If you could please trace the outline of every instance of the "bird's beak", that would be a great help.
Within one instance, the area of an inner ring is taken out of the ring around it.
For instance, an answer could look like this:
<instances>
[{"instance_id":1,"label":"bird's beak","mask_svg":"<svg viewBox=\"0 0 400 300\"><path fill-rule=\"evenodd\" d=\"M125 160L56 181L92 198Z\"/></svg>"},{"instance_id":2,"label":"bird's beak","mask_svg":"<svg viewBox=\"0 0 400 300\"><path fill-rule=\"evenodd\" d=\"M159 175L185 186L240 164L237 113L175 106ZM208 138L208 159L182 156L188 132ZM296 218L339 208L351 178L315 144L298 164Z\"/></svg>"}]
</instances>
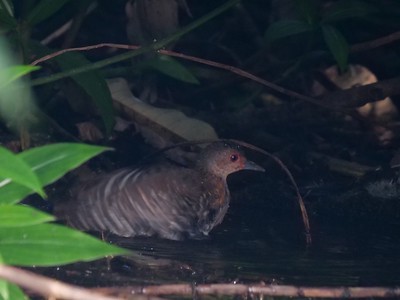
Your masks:
<instances>
[{"instance_id":1,"label":"bird's beak","mask_svg":"<svg viewBox=\"0 0 400 300\"><path fill-rule=\"evenodd\" d=\"M243 169L245 170L249 170L265 172L265 169L255 163L251 161L246 161Z\"/></svg>"}]
</instances>

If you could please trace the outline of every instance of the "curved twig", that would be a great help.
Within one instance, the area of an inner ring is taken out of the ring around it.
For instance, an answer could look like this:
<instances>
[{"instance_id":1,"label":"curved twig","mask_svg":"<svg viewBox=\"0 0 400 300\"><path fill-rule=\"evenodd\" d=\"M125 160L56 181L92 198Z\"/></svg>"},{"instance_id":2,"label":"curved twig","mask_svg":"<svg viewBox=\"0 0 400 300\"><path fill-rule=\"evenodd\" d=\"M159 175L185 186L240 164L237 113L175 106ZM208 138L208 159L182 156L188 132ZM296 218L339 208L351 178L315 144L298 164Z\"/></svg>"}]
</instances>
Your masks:
<instances>
[{"instance_id":1,"label":"curved twig","mask_svg":"<svg viewBox=\"0 0 400 300\"><path fill-rule=\"evenodd\" d=\"M329 108L329 105L322 103L317 99L312 98L284 88L241 69L233 66L220 63L184 54L169 50L159 49L158 53L191 61L225 70L238 75L249 79L287 96L304 101ZM107 47L130 50L136 50L141 48L141 46L109 43L102 43L95 45L80 47L64 49L42 57L32 62L31 65L36 65L65 53L77 51L86 51L100 48Z\"/></svg>"},{"instance_id":2,"label":"curved twig","mask_svg":"<svg viewBox=\"0 0 400 300\"><path fill-rule=\"evenodd\" d=\"M199 144L203 144L216 142L220 142L233 143L258 152L267 156L275 161L282 169L288 177L295 190L299 205L303 221L306 239L306 243L308 246L312 244L312 239L310 225L307 210L297 184L293 176L289 170L283 162L279 158L272 154L258 147L248 143L241 141L233 139L207 139L205 140L189 141L185 142L177 143L173 145L165 147L145 157L143 160L146 160L150 158L175 148L185 146L189 146Z\"/></svg>"},{"instance_id":3,"label":"curved twig","mask_svg":"<svg viewBox=\"0 0 400 300\"><path fill-rule=\"evenodd\" d=\"M303 199L301 195L297 184L293 176L289 170L283 162L279 158L272 154L260 148L250 144L240 141L234 140L230 140L247 148L254 150L263 154L269 157L275 161L283 170L288 177L293 186L295 190L301 212L303 222L305 230L306 241L307 245L311 245L312 241L310 226L308 214Z\"/></svg>"}]
</instances>

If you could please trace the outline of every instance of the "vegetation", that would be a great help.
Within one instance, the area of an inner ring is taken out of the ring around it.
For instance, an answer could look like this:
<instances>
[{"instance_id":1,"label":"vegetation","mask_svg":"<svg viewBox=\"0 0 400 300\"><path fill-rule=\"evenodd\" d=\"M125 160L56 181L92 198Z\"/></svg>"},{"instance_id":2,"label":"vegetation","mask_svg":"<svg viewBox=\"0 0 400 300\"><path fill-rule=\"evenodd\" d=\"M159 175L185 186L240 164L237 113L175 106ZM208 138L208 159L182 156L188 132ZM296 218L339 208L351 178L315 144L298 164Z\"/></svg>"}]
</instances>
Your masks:
<instances>
[{"instance_id":1,"label":"vegetation","mask_svg":"<svg viewBox=\"0 0 400 300\"><path fill-rule=\"evenodd\" d=\"M44 266L59 265L84 260L91 260L109 255L128 253L124 250L102 242L86 234L51 222L55 220L54 217L29 206L18 204L21 199L35 191L45 196L43 187L53 182L69 171L88 159L106 150L105 148L80 144L54 144L28 150L18 154L14 154L4 148L0 148L1 173L0 204L0 253L2 263L19 266ZM2 281L0 295L5 299L22 299L22 293L17 287Z\"/></svg>"},{"instance_id":2,"label":"vegetation","mask_svg":"<svg viewBox=\"0 0 400 300\"><path fill-rule=\"evenodd\" d=\"M33 193L38 193L41 197L46 197L44 187L58 179L66 173L96 155L109 149L102 147L79 144L68 144L64 143L38 147L15 154L3 147L0 148L0 258L2 264L31 267L59 265L73 262L97 259L108 255L128 253L127 251L100 241L81 232L53 223L55 217L29 206L19 204L25 197ZM20 80L20 77L38 68L37 67L25 66L10 66L0 70L1 85L0 90L3 111L3 118L13 121L14 116L4 115L4 108L11 106L8 102L15 97L15 91L19 88L26 88ZM23 292L16 286L1 280L0 285L0 295L2 299L25 299ZM2 57L2 62L6 61L8 57L5 53ZM3 48L3 54L8 50Z\"/></svg>"},{"instance_id":3,"label":"vegetation","mask_svg":"<svg viewBox=\"0 0 400 300\"><path fill-rule=\"evenodd\" d=\"M252 1L227 0L190 2L174 0L147 1L143 0L0 0L0 142L5 146L10 131L17 142L16 153L0 147L0 258L2 263L19 266L51 266L127 252L81 233L53 223L55 217L20 203L27 196L35 193L46 198L45 187L85 161L109 148L72 143L50 144L58 141L79 142L86 141L110 146L121 134L115 131L116 116L123 115L136 125L137 132L154 146L199 137L205 130L215 139L217 132L227 138L242 139L282 156L305 187L317 185L314 181L329 182L338 173L349 186L377 167L388 165L399 145L398 114L396 95L400 94L400 33L400 2L393 0L324 0ZM377 198L365 205L364 196L357 198L350 193L341 202L312 195L313 188L309 188L310 195L307 200L313 216L336 213L353 220L355 215L369 219L377 211L397 217L399 210L397 196L374 202ZM130 140L122 143L131 147L126 151L129 162L147 151L142 139L128 131ZM182 117L181 110L189 115L207 120L208 124L192 125L190 117L180 129L196 128L186 137L169 124ZM0 282L0 295L5 299L18 299L24 296L16 286ZM112 94L110 80L123 76L123 100ZM370 194L381 195L382 190L397 189L392 182L367 187ZM80 123L90 123L100 134L94 138L81 133L90 129L81 129ZM388 109L379 114L375 102L390 96ZM283 204L264 200L262 212L274 211ZM367 69L368 80L349 79L353 74ZM258 194L268 195L277 187L274 182ZM366 112L359 109L365 103L374 107ZM172 117L164 116L174 108ZM153 104L170 109L152 108Z\"/></svg>"}]
</instances>

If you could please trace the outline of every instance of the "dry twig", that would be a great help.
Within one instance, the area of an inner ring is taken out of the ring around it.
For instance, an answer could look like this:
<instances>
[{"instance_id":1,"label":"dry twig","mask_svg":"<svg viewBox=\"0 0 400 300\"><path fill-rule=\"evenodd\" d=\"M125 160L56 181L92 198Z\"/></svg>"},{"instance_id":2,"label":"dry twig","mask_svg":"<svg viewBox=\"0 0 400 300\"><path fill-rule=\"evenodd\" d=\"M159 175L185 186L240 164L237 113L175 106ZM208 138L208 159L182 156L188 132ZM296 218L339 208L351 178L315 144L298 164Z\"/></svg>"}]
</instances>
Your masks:
<instances>
[{"instance_id":1,"label":"dry twig","mask_svg":"<svg viewBox=\"0 0 400 300\"><path fill-rule=\"evenodd\" d=\"M302 287L283 285L270 285L260 284L256 285L234 284L204 284L200 285L184 284L173 284L139 287L116 287L106 288L86 289L63 283L34 273L9 266L0 265L0 277L8 281L16 284L24 288L49 298L77 300L120 300L124 299L147 300L162 300L159 296L225 295L230 296L238 295L245 296L254 296L259 295L279 297L292 297L333 298L369 298L373 297L386 298L391 298L400 297L400 288L374 287Z\"/></svg>"},{"instance_id":2,"label":"dry twig","mask_svg":"<svg viewBox=\"0 0 400 300\"><path fill-rule=\"evenodd\" d=\"M166 285L139 287L109 288L104 288L96 289L108 294L129 295L138 294L152 296L156 295L161 296L169 296L173 295L177 296L210 295L223 295L232 296L236 295L245 296L255 296L260 295L277 297L326 298L366 298L377 297L381 298L394 297L400 297L400 288L372 287L302 287L283 285L262 285L226 284L204 284L200 285L182 284L170 284Z\"/></svg>"},{"instance_id":3,"label":"dry twig","mask_svg":"<svg viewBox=\"0 0 400 300\"><path fill-rule=\"evenodd\" d=\"M281 93L290 97L320 105L319 100L298 93L284 88L261 78L254 75L239 68L224 64L176 52L168 50L157 50L158 53L174 57L176 57L214 67L228 71L249 79ZM40 58L32 62L31 65L37 65L43 62L65 53L69 52L80 51L86 51L99 48L106 47L116 48L130 50L137 50L141 46L120 44L106 43L102 43L100 44L82 47L64 49L50 54Z\"/></svg>"},{"instance_id":4,"label":"dry twig","mask_svg":"<svg viewBox=\"0 0 400 300\"><path fill-rule=\"evenodd\" d=\"M326 94L320 99L309 97L287 89L254 75L239 68L224 64L183 54L168 50L159 50L156 52L166 55L172 56L222 69L252 80L289 97L308 102L323 107L336 110L344 110L358 107L370 102L382 100L386 97L400 94L400 78L395 78L381 81L376 83L353 88L344 90L336 91ZM32 62L31 65L36 65L60 55L64 53L76 51L87 51L104 47L108 47L131 50L137 50L141 46L109 43L102 43L95 45L81 47L64 49L45 56Z\"/></svg>"},{"instance_id":5,"label":"dry twig","mask_svg":"<svg viewBox=\"0 0 400 300\"><path fill-rule=\"evenodd\" d=\"M378 38L374 40L369 41L356 44L351 46L350 49L351 52L356 52L368 50L372 49L391 43L399 40L400 38L400 31L397 31L386 36Z\"/></svg>"},{"instance_id":6,"label":"dry twig","mask_svg":"<svg viewBox=\"0 0 400 300\"><path fill-rule=\"evenodd\" d=\"M111 296L107 296L95 291L86 289L68 284L40 275L28 271L13 267L4 265L0 265L0 278L4 279L21 287L32 291L46 297L56 299L81 300L83 299L88 300L121 300L121 298ZM150 299L147 297L139 296L138 300L145 298L146 299ZM151 299L157 299L156 297Z\"/></svg>"}]
</instances>

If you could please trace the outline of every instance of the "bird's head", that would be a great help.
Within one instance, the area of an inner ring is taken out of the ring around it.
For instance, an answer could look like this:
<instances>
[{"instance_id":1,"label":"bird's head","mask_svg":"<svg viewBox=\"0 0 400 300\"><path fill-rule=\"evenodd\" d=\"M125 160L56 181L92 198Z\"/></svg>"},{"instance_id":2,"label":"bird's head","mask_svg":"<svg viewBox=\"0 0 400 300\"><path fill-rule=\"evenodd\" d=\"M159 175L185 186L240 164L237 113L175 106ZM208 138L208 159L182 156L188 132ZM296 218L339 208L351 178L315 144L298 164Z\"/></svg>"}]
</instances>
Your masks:
<instances>
[{"instance_id":1,"label":"bird's head","mask_svg":"<svg viewBox=\"0 0 400 300\"><path fill-rule=\"evenodd\" d=\"M222 142L214 142L206 147L200 154L197 164L198 168L210 173L218 177L226 178L228 175L238 171L243 170L265 171L266 170L253 162L248 160L239 146L234 144Z\"/></svg>"}]
</instances>

